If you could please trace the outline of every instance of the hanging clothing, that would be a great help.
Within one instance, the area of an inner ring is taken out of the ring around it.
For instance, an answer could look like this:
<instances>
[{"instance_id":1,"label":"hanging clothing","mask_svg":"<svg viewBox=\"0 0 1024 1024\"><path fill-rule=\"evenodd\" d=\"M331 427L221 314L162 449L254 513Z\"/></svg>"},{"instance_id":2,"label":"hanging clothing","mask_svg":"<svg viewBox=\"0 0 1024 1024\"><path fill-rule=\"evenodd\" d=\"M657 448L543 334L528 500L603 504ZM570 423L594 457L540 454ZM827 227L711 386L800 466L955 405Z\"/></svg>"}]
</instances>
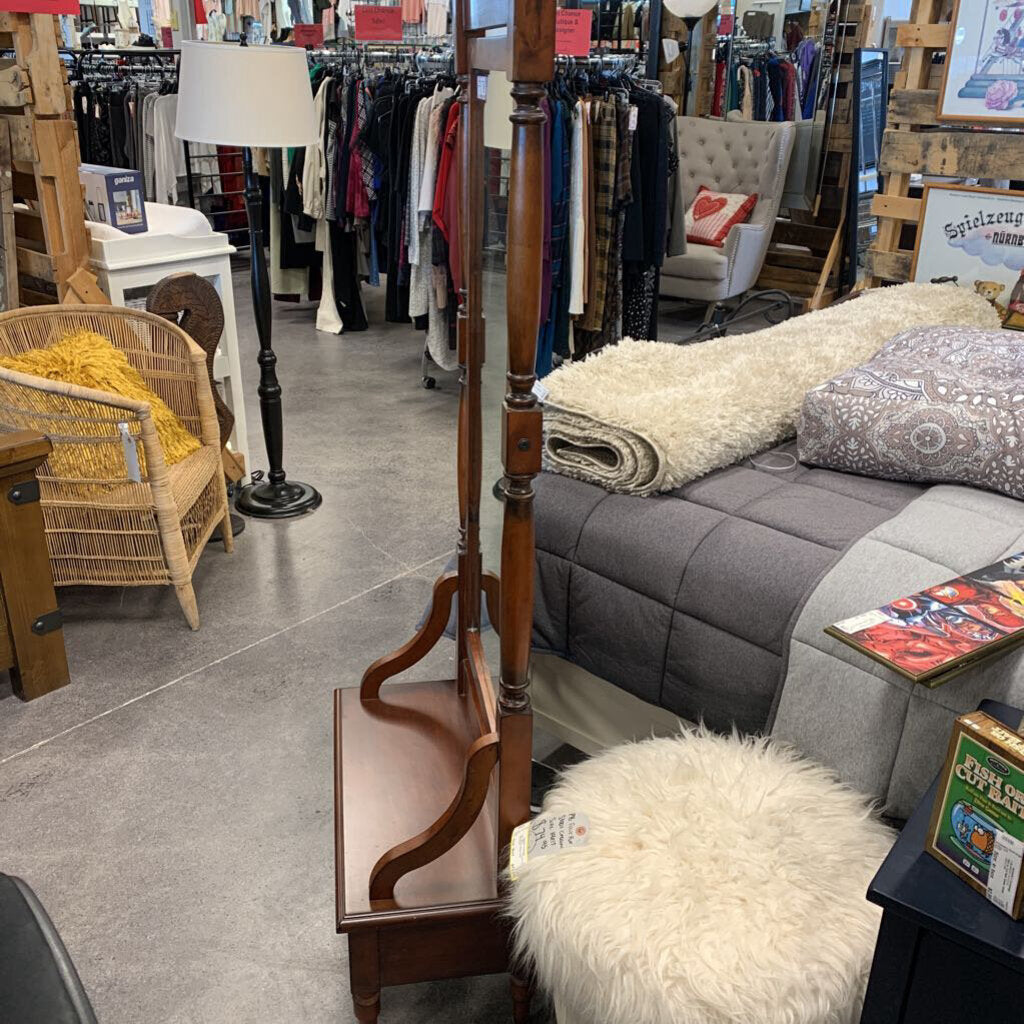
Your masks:
<instances>
[{"instance_id":1,"label":"hanging clothing","mask_svg":"<svg viewBox=\"0 0 1024 1024\"><path fill-rule=\"evenodd\" d=\"M424 11L424 0L401 0L402 16L403 23L408 24L415 24L423 21Z\"/></svg>"},{"instance_id":2,"label":"hanging clothing","mask_svg":"<svg viewBox=\"0 0 1024 1024\"><path fill-rule=\"evenodd\" d=\"M570 201L570 234L569 243L571 270L569 312L574 315L583 315L585 300L585 274L586 228L584 210L585 189L584 180L584 136L583 125L586 115L582 101L577 101L573 114L571 157L572 178Z\"/></svg>"},{"instance_id":3,"label":"hanging clothing","mask_svg":"<svg viewBox=\"0 0 1024 1024\"><path fill-rule=\"evenodd\" d=\"M449 3L445 0L428 0L426 7L426 34L431 37L442 37L448 35Z\"/></svg>"}]
</instances>

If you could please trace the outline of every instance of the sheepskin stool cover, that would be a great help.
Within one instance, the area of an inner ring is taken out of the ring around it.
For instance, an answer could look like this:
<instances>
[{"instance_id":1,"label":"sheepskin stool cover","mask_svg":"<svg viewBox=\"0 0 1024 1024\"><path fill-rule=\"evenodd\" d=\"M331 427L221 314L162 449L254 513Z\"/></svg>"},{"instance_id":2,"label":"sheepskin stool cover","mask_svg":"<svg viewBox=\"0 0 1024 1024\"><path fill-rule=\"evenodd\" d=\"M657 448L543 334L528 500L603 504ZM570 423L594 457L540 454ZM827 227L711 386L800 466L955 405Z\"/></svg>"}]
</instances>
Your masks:
<instances>
[{"instance_id":1,"label":"sheepskin stool cover","mask_svg":"<svg viewBox=\"0 0 1024 1024\"><path fill-rule=\"evenodd\" d=\"M539 988L553 996L558 1024L858 1024L881 914L865 897L869 883L893 844L894 835L875 818L866 800L838 783L829 772L766 740L725 737L699 730L613 748L569 770L546 797L542 814L583 812L591 821L588 845L529 858L509 888L517 955L532 968Z\"/></svg>"}]
</instances>

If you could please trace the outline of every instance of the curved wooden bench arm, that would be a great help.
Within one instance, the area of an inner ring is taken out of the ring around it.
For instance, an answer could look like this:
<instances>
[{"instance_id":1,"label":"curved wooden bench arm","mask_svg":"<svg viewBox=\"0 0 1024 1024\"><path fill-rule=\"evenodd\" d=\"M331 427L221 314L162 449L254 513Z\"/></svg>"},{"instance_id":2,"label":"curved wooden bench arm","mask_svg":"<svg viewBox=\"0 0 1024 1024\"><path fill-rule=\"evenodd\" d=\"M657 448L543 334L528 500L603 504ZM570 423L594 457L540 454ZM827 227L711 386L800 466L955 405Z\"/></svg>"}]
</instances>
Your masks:
<instances>
[{"instance_id":1,"label":"curved wooden bench arm","mask_svg":"<svg viewBox=\"0 0 1024 1024\"><path fill-rule=\"evenodd\" d=\"M478 738L469 748L465 775L458 794L438 819L415 837L392 848L380 857L370 874L370 901L393 901L395 886L402 876L437 859L457 844L467 833L475 822L488 795L491 774L498 758L499 740L496 733L488 733Z\"/></svg>"},{"instance_id":2,"label":"curved wooden bench arm","mask_svg":"<svg viewBox=\"0 0 1024 1024\"><path fill-rule=\"evenodd\" d=\"M368 667L361 680L360 695L362 700L378 700L381 685L389 678L407 669L423 658L441 637L450 616L453 600L458 588L458 573L453 571L441 575L434 583L431 607L426 620L409 641L395 651L381 657Z\"/></svg>"}]
</instances>

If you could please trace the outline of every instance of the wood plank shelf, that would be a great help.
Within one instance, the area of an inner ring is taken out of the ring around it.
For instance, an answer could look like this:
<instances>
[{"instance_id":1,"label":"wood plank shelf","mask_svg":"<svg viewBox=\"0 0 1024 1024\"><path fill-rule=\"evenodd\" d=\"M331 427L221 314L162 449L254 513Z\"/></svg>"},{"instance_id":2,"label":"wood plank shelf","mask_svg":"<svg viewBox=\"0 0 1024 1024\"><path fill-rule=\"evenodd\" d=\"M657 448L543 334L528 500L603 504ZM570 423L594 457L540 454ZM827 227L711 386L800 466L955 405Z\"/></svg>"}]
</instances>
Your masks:
<instances>
[{"instance_id":1,"label":"wood plank shelf","mask_svg":"<svg viewBox=\"0 0 1024 1024\"><path fill-rule=\"evenodd\" d=\"M380 926L401 921L428 908L459 908L496 902L498 894L496 885L497 841L496 805L492 795L465 837L441 857L398 880L393 901L370 901L369 877L380 856L437 820L459 792L465 773L467 753L480 733L472 702L458 695L455 680L439 682L388 684L377 701L362 701L358 688L335 691L337 891L338 931L347 932L370 921Z\"/></svg>"}]
</instances>

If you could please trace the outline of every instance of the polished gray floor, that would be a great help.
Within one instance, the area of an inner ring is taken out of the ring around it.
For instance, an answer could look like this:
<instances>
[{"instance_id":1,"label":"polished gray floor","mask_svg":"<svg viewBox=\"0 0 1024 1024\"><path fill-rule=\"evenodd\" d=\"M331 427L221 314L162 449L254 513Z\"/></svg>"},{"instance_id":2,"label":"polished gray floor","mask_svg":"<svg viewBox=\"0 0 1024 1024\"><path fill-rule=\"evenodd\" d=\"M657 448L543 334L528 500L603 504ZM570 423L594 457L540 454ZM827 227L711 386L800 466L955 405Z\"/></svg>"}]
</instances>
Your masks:
<instances>
[{"instance_id":1,"label":"polished gray floor","mask_svg":"<svg viewBox=\"0 0 1024 1024\"><path fill-rule=\"evenodd\" d=\"M22 876L38 891L70 948L103 1024L346 1024L353 1021L348 994L345 943L333 930L331 695L334 687L355 685L367 664L408 637L429 599L431 583L454 548L456 507L454 485L455 374L438 373L438 391L420 387L420 337L410 327L383 324L383 294L366 289L371 332L336 337L315 332L312 307L275 304L275 337L284 392L287 472L323 491L324 507L307 518L284 523L250 522L232 557L211 545L195 574L203 629L190 633L170 590L72 589L60 593L73 683L55 694L24 705L0 682L0 870ZM511 1020L506 981L497 977L386 990L383 1024L478 1024ZM500 510L489 491L498 473L497 428L504 360L496 343L485 375L488 435L484 517L491 565ZM235 282L254 464L263 466L254 363L255 342L244 270ZM444 642L415 671L422 678L442 678L452 672L452 644ZM501 318L502 296L495 290L488 305L492 317Z\"/></svg>"}]
</instances>

